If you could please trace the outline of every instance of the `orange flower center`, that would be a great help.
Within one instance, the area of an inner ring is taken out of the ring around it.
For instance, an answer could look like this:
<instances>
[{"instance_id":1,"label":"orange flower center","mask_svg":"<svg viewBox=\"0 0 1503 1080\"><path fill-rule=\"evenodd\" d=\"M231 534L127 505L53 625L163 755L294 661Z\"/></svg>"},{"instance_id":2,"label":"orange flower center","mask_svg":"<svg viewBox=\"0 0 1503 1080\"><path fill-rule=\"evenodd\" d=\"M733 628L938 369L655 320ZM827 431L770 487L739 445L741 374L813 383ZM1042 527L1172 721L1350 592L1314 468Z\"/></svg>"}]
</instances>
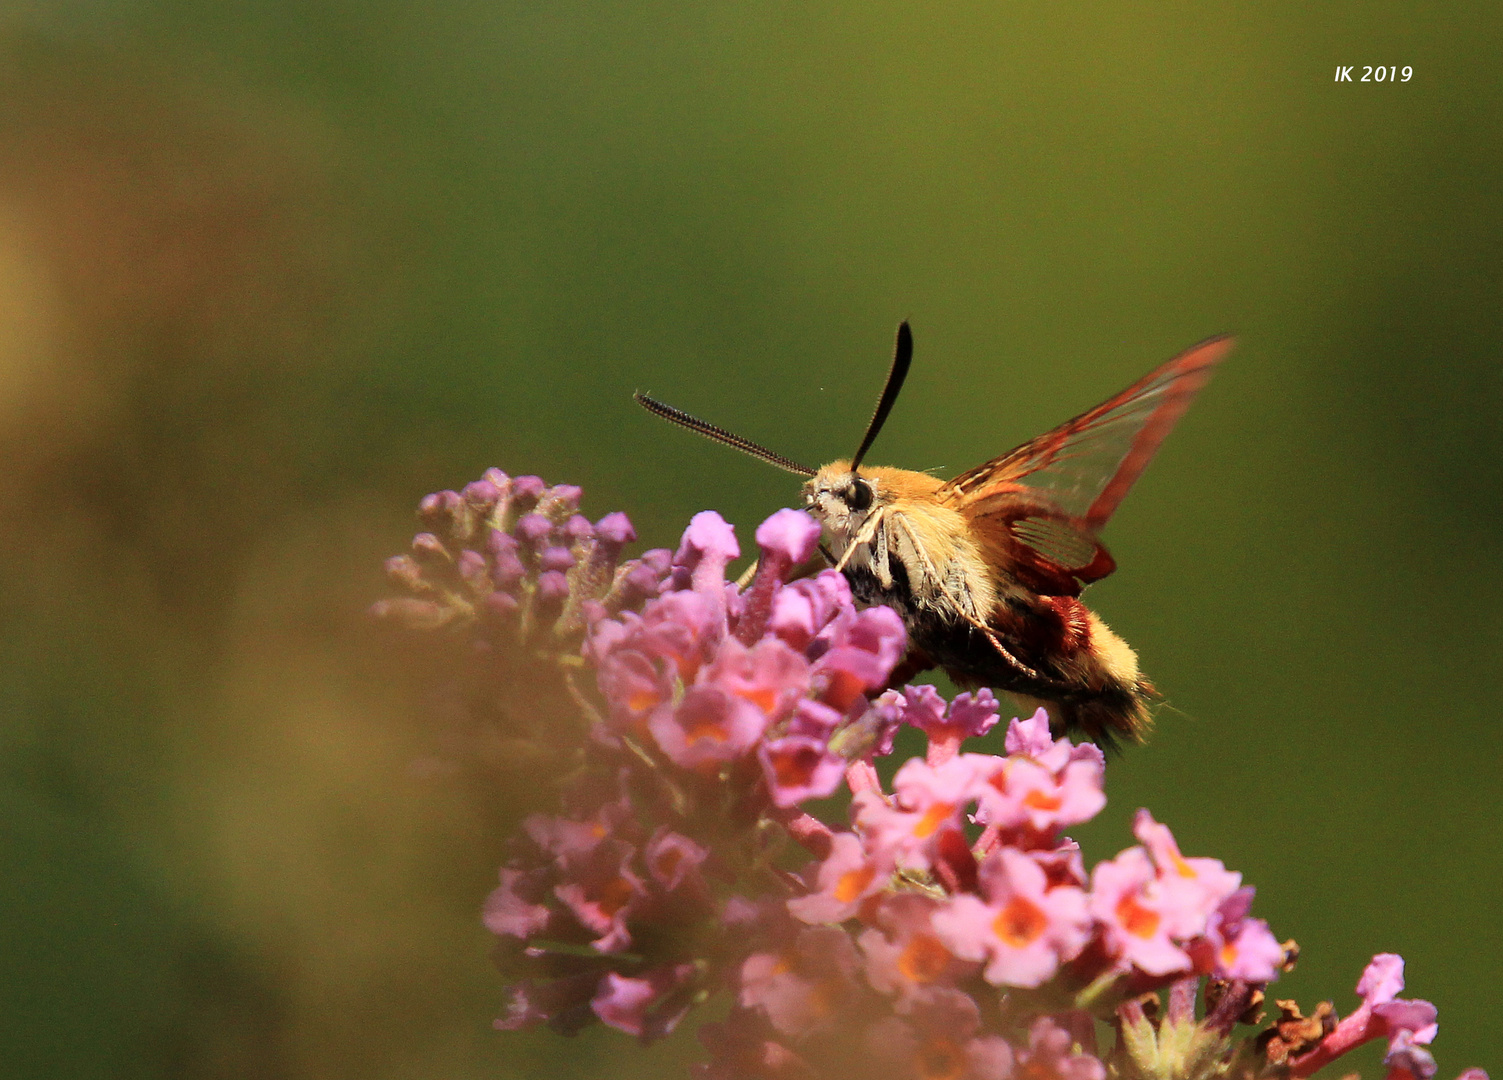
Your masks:
<instances>
[{"instance_id":1,"label":"orange flower center","mask_svg":"<svg viewBox=\"0 0 1503 1080\"><path fill-rule=\"evenodd\" d=\"M1119 922L1129 934L1144 939L1152 937L1157 931L1161 922L1161 916L1156 912L1138 903L1136 897L1129 893L1123 895L1116 906L1116 914Z\"/></svg>"},{"instance_id":2,"label":"orange flower center","mask_svg":"<svg viewBox=\"0 0 1503 1080\"><path fill-rule=\"evenodd\" d=\"M602 887L597 902L602 912L611 918L628 903L632 895L632 888L631 883L621 876L609 882Z\"/></svg>"},{"instance_id":3,"label":"orange flower center","mask_svg":"<svg viewBox=\"0 0 1503 1080\"><path fill-rule=\"evenodd\" d=\"M899 969L905 977L916 983L929 983L941 977L948 968L951 955L941 942L929 934L915 934L900 955L898 962Z\"/></svg>"},{"instance_id":4,"label":"orange flower center","mask_svg":"<svg viewBox=\"0 0 1503 1080\"><path fill-rule=\"evenodd\" d=\"M660 703L662 697L653 689L644 688L631 693L626 700L626 705L629 711L636 713L644 712Z\"/></svg>"},{"instance_id":5,"label":"orange flower center","mask_svg":"<svg viewBox=\"0 0 1503 1080\"><path fill-rule=\"evenodd\" d=\"M1057 794L1050 794L1038 789L1031 789L1024 796L1022 800L1023 805L1031 809L1047 811L1058 811L1062 805L1063 799Z\"/></svg>"},{"instance_id":6,"label":"orange flower center","mask_svg":"<svg viewBox=\"0 0 1503 1080\"><path fill-rule=\"evenodd\" d=\"M705 718L686 727L685 732L686 740L691 746L707 740L722 743L726 741L726 733L715 718Z\"/></svg>"},{"instance_id":7,"label":"orange flower center","mask_svg":"<svg viewBox=\"0 0 1503 1080\"><path fill-rule=\"evenodd\" d=\"M932 835L953 813L954 808L951 804L935 803L928 808L920 818L913 828L913 835L919 839L925 839Z\"/></svg>"},{"instance_id":8,"label":"orange flower center","mask_svg":"<svg viewBox=\"0 0 1503 1080\"><path fill-rule=\"evenodd\" d=\"M766 714L771 715L775 710L778 699L778 695L775 689L770 687L744 687L736 691L739 696L755 705Z\"/></svg>"},{"instance_id":9,"label":"orange flower center","mask_svg":"<svg viewBox=\"0 0 1503 1080\"><path fill-rule=\"evenodd\" d=\"M831 674L823 698L825 703L839 711L844 711L866 689L863 681L849 672L836 668Z\"/></svg>"},{"instance_id":10,"label":"orange flower center","mask_svg":"<svg viewBox=\"0 0 1503 1080\"><path fill-rule=\"evenodd\" d=\"M997 937L1010 946L1019 948L1029 945L1040 937L1047 927L1047 917L1037 905L1020 896L1014 896L993 921L993 930Z\"/></svg>"},{"instance_id":11,"label":"orange flower center","mask_svg":"<svg viewBox=\"0 0 1503 1080\"><path fill-rule=\"evenodd\" d=\"M857 869L846 872L840 876L833 891L835 898L842 903L850 903L859 897L867 888L875 876L875 867L863 866Z\"/></svg>"},{"instance_id":12,"label":"orange flower center","mask_svg":"<svg viewBox=\"0 0 1503 1080\"><path fill-rule=\"evenodd\" d=\"M812 749L806 747L787 752L780 752L769 755L772 767L779 784L783 786L790 786L807 781L813 765L817 764L818 756Z\"/></svg>"},{"instance_id":13,"label":"orange flower center","mask_svg":"<svg viewBox=\"0 0 1503 1080\"><path fill-rule=\"evenodd\" d=\"M952 1040L940 1037L931 1040L921 1048L916 1058L917 1074L921 1080L959 1080L968 1073L969 1063L963 1049Z\"/></svg>"}]
</instances>

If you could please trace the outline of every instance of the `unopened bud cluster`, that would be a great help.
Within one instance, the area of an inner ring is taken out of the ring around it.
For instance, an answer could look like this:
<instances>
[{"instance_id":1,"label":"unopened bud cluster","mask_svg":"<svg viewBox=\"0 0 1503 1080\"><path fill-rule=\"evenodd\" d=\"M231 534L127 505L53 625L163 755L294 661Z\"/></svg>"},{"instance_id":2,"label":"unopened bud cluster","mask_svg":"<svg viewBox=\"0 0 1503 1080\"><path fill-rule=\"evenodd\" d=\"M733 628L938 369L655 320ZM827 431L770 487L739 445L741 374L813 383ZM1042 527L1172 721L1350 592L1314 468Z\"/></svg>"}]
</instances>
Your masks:
<instances>
[{"instance_id":1,"label":"unopened bud cluster","mask_svg":"<svg viewBox=\"0 0 1503 1080\"><path fill-rule=\"evenodd\" d=\"M595 602L608 612L634 606L655 595L668 565L668 552L655 550L624 566L619 564L624 547L636 537L627 515L614 512L593 523L579 513L581 489L570 485L547 486L538 476L510 477L494 468L459 492L441 491L424 497L418 515L428 530L414 536L410 552L387 561L387 575L410 595L377 603L374 614L425 630L452 625L477 626L486 639L520 648L576 647L585 627L584 605Z\"/></svg>"}]
</instances>

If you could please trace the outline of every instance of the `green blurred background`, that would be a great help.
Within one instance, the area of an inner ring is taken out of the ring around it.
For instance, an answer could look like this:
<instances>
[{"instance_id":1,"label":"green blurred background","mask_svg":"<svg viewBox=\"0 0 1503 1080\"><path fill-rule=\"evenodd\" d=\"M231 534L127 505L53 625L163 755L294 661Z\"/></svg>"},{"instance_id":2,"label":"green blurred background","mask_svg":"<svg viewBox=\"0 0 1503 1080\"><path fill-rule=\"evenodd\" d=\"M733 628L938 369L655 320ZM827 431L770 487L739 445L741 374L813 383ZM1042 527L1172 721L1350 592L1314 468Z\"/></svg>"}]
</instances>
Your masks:
<instances>
[{"instance_id":1,"label":"green blurred background","mask_svg":"<svg viewBox=\"0 0 1503 1080\"><path fill-rule=\"evenodd\" d=\"M800 4L41 0L0 5L0 453L0 1074L14 1078L672 1077L697 1053L691 1033L649 1052L604 1030L570 1041L489 1030L501 994L477 911L531 782L485 791L412 777L426 722L361 619L424 491L460 486L491 465L584 485L590 516L625 508L648 544L671 544L691 512L713 506L745 528L794 498L795 480L649 419L628 398L642 388L806 462L849 453L877 392L897 320L913 320L918 364L873 461L954 471L997 453L1102 399L1194 340L1232 329L1242 342L1107 531L1121 571L1089 594L1170 698L1154 742L1110 767L1108 811L1081 836L1091 862L1128 845L1131 811L1150 805L1191 854L1216 854L1260 887L1257 910L1305 953L1277 993L1352 1008L1355 977L1376 950L1407 957L1410 993L1439 1004L1441 1080L1472 1064L1503 1068L1490 1042L1500 937L1500 585L1503 16L1482 4ZM1334 84L1340 64L1412 65L1409 84Z\"/></svg>"}]
</instances>

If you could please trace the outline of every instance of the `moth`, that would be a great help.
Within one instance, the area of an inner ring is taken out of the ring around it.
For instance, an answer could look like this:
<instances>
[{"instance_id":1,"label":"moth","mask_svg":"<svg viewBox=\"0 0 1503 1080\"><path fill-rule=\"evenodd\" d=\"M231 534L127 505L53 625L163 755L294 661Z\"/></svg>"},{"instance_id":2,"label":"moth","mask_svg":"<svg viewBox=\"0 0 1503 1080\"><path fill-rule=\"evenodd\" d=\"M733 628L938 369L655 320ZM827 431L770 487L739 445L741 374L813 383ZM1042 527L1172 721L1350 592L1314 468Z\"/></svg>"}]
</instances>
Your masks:
<instances>
[{"instance_id":1,"label":"moth","mask_svg":"<svg viewBox=\"0 0 1503 1080\"><path fill-rule=\"evenodd\" d=\"M823 525L823 557L846 577L857 600L893 607L907 623L911 650L895 682L937 665L962 687L987 686L1046 705L1056 726L1111 746L1116 740L1141 741L1151 725L1149 706L1157 695L1131 648L1080 600L1084 587L1111 574L1117 565L1098 535L1233 342L1229 336L1213 337L1176 356L1111 398L1029 441L945 482L925 472L862 464L907 379L913 353L913 337L906 321L898 329L894 359L870 423L854 455L813 470L640 393L635 400L654 414L804 478L803 503Z\"/></svg>"}]
</instances>

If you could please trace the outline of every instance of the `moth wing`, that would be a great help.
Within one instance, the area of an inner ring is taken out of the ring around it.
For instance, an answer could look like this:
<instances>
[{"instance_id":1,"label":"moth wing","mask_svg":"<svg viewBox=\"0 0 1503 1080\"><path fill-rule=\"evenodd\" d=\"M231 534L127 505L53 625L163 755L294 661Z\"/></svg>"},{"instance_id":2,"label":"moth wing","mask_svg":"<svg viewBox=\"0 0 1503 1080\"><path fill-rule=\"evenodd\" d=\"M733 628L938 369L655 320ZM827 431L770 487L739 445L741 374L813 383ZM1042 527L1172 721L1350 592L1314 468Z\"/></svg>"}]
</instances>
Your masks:
<instances>
[{"instance_id":1,"label":"moth wing","mask_svg":"<svg viewBox=\"0 0 1503 1080\"><path fill-rule=\"evenodd\" d=\"M1112 398L1003 455L955 477L939 489L937 497L965 512L993 552L1015 566L1020 581L1047 595L1077 595L1084 584L1106 577L1116 566L1097 535L1234 342L1223 335L1200 343L1170 360Z\"/></svg>"}]
</instances>

